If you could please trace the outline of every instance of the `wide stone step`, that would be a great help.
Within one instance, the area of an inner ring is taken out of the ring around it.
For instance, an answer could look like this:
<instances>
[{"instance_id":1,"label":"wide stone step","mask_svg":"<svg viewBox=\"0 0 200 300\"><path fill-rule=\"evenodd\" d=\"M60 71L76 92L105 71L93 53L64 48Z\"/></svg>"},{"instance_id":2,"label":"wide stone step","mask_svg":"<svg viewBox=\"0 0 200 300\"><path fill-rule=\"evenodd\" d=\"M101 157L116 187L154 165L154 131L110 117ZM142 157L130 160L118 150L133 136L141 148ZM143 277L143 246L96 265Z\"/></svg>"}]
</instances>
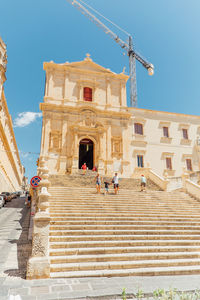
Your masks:
<instances>
[{"instance_id":1,"label":"wide stone step","mask_svg":"<svg viewBox=\"0 0 200 300\"><path fill-rule=\"evenodd\" d=\"M155 266L150 268L150 267L147 268L143 267L136 269L137 268L131 269L112 269L107 267L106 269L102 270L96 270L76 271L66 272L59 268L60 272L52 272L52 268L51 271L51 275L50 273L51 278L69 278L90 277L112 277L133 276L158 276L179 275L183 275L200 274L200 266L198 265L190 265L188 266L171 266L163 267L165 266L159 267Z\"/></svg>"},{"instance_id":2,"label":"wide stone step","mask_svg":"<svg viewBox=\"0 0 200 300\"><path fill-rule=\"evenodd\" d=\"M174 198L170 197L170 199L167 197L161 197L153 198L152 195L146 195L146 197L142 197L138 195L127 195L127 196L119 194L115 195L116 194L103 195L105 194L97 195L98 194L90 195L86 195L82 196L78 195L73 195L59 194L56 196L50 197L50 202L60 202L64 202L68 201L73 202L77 201L82 202L86 201L87 199L93 201L97 201L97 200L105 203L128 203L135 202L136 204L143 203L149 203L147 202L151 200L151 202L156 204L156 203L161 205L167 203L165 204L177 205L181 203L186 205L197 206L198 206L198 202L196 201L189 201L189 199L182 200L184 199L180 198Z\"/></svg>"},{"instance_id":3,"label":"wide stone step","mask_svg":"<svg viewBox=\"0 0 200 300\"><path fill-rule=\"evenodd\" d=\"M100 241L63 241L62 239L57 241L53 239L50 239L50 249L54 249L77 248L84 248L97 247L95 248L102 247L134 247L131 251L138 252L142 252L163 251L163 250L171 252L177 251L199 251L200 249L200 241L196 240L192 240L190 241L186 240L178 241L171 240L165 241L142 241L144 242L131 240L120 241L108 240L109 241L102 240L104 241L98 240Z\"/></svg>"},{"instance_id":4,"label":"wide stone step","mask_svg":"<svg viewBox=\"0 0 200 300\"><path fill-rule=\"evenodd\" d=\"M183 266L187 267L192 266L199 266L200 269L200 259L195 259L190 258L192 259L171 259L167 260L163 259L158 259L157 261L151 260L145 261L147 260L135 261L119 261L111 262L113 261L105 262L100 261L95 262L91 261L92 262L64 263L52 263L50 270L52 272L59 272L82 271L103 270L108 271L106 270L133 269L153 268L168 267L178 267Z\"/></svg>"},{"instance_id":5,"label":"wide stone step","mask_svg":"<svg viewBox=\"0 0 200 300\"><path fill-rule=\"evenodd\" d=\"M139 192L127 192L127 193L121 190L116 194L112 191L105 195L104 191L103 189L101 193L97 193L95 190L91 191L84 191L84 190L76 192L72 190L68 191L62 191L58 190L54 192L50 190L49 189L51 199L58 199L61 197L65 197L70 199L71 197L74 198L86 199L86 196L90 198L99 199L105 199L109 201L113 201L114 198L117 201L122 198L122 197L127 199L128 201L132 199L139 199L143 200L152 198L152 201L162 201L162 198L163 199L172 203L174 202L172 201L178 201L182 200L184 202L190 202L194 204L198 202L198 201L191 197L187 195L186 197L182 197L180 194L178 195L170 193L170 194L157 193L147 192L143 193Z\"/></svg>"},{"instance_id":6,"label":"wide stone step","mask_svg":"<svg viewBox=\"0 0 200 300\"><path fill-rule=\"evenodd\" d=\"M189 201L194 203L198 202L198 201L186 194L182 195L178 193L178 194L171 192L157 192L147 191L143 193L142 193L138 191L128 191L120 189L117 195L115 193L114 195L114 190L111 190L111 192L107 194L105 198L109 200L109 197L111 200L114 196L117 200L121 197L125 197L128 199L133 198L131 197L138 198L136 197L143 199L151 197L153 201L154 200L160 200L165 199L169 201L174 200L182 199L184 201ZM67 190L63 189L58 189L54 191L51 189L49 189L49 193L50 192L52 197L59 198L57 197L61 195L63 196L84 198L86 195L90 197L104 197L104 189L101 193L97 193L95 189L85 189L77 190L71 189Z\"/></svg>"},{"instance_id":7,"label":"wide stone step","mask_svg":"<svg viewBox=\"0 0 200 300\"><path fill-rule=\"evenodd\" d=\"M171 241L178 242L184 241L186 240L192 242L195 246L195 243L200 241L200 234L199 236L193 235L183 235L179 236L173 235L148 235L150 236L144 235L136 235L132 234L126 235L94 235L96 234L90 235L70 235L66 236L60 235L55 235L52 231L49 238L50 241L66 241L64 242L80 241L125 241L129 240L136 241L141 245L145 244L147 242L151 241L151 243L159 242L164 240L165 241L171 243Z\"/></svg>"},{"instance_id":8,"label":"wide stone step","mask_svg":"<svg viewBox=\"0 0 200 300\"><path fill-rule=\"evenodd\" d=\"M144 212L143 210L139 211L134 210L126 211L107 211L102 208L99 208L95 210L91 210L83 211L79 212L79 210L69 210L64 211L60 209L56 209L52 210L50 208L50 214L51 216L55 216L55 214L62 216L88 216L92 216L101 215L113 217L121 216L121 217L125 216L129 216L129 217L133 215L141 217L151 216L150 217L154 216L158 212L156 211ZM187 212L183 213L178 211L173 213L171 211L167 212L168 211L161 211L163 212L159 212L160 216L166 216L171 218L180 217L185 218L188 216ZM200 212L199 214L190 212L190 216L196 217L200 217Z\"/></svg>"},{"instance_id":9,"label":"wide stone step","mask_svg":"<svg viewBox=\"0 0 200 300\"><path fill-rule=\"evenodd\" d=\"M54 225L50 225L50 230L124 230L122 229L134 231L139 230L169 230L167 231L176 230L174 231L180 230L189 231L187 230L194 231L198 231L200 235L200 228L198 224L198 226L194 226L178 225L174 226L168 225L164 225L160 226L160 224L156 225L132 225L122 224L114 225L106 224L100 225L102 224L94 225L69 225L63 224L65 225L56 224L52 224Z\"/></svg>"},{"instance_id":10,"label":"wide stone step","mask_svg":"<svg viewBox=\"0 0 200 300\"><path fill-rule=\"evenodd\" d=\"M61 205L50 205L50 210L52 211L56 210L57 211L62 209L68 211L66 210L81 211L88 211L92 210L93 211L100 208L107 211L114 211L118 210L125 211L143 211L158 212L162 212L171 211L172 208L178 212L183 213L195 213L199 212L200 214L200 209L184 207L180 208L180 207L175 209L175 207L162 206L150 207L141 205L139 206L135 206L134 204L128 205L130 206L122 205L121 206L114 204L116 205L106 205L98 203L91 205L79 205L78 203L75 205L70 205L65 204Z\"/></svg>"},{"instance_id":11,"label":"wide stone step","mask_svg":"<svg viewBox=\"0 0 200 300\"><path fill-rule=\"evenodd\" d=\"M181 222L183 221L192 223L193 221L197 223L198 224L200 224L200 216L199 218L195 217L196 218L186 217L188 218L176 217L172 218L164 216L156 216L158 215L147 217L148 216L143 217L137 216L125 216L127 217L116 216L112 217L103 215L93 216L76 216L75 218L70 215L72 214L67 214L63 217L58 214L53 214L52 212L51 216L51 220L54 221L60 220L61 221L67 221L65 220L72 221L77 220L77 222L86 221L117 221L124 221L145 222Z\"/></svg>"},{"instance_id":12,"label":"wide stone step","mask_svg":"<svg viewBox=\"0 0 200 300\"><path fill-rule=\"evenodd\" d=\"M142 218L147 216L156 218L155 214L157 213L155 212L145 212L147 213L142 212L134 211L130 213L130 211L120 212L122 211L108 212L104 211L103 209L99 208L98 211L86 211L82 212L76 211L70 211L56 210L50 210L50 213L51 217L59 216L62 217L88 217L86 216L92 217L96 217L104 215L104 217L132 217L133 215L138 218L138 217ZM159 218L164 217L176 219L176 218L180 218L185 219L189 215L185 212L186 213L182 213L174 212L175 213L169 212L159 212ZM199 218L200 218L200 214L193 213L195 214L190 214L190 217Z\"/></svg>"},{"instance_id":13,"label":"wide stone step","mask_svg":"<svg viewBox=\"0 0 200 300\"><path fill-rule=\"evenodd\" d=\"M166 253L170 253L170 257L171 257L171 253L175 253L176 254L172 254L177 258L186 258L191 255L193 255L190 257L200 257L199 251L200 247L193 247L189 248L183 247L179 248L175 247L141 247L139 248L133 247L129 245L125 248L122 244L121 246L111 247L104 247L100 246L96 247L69 248L60 249L56 248L52 249L52 247L50 247L50 256L57 256L80 255L93 255L110 254L114 254L135 253L138 258L140 253L141 255L146 254L147 254L147 258L148 260L151 256L152 258L150 259L156 259L164 256L166 259ZM152 255L149 254L151 253ZM196 253L195 255L193 254Z\"/></svg>"},{"instance_id":14,"label":"wide stone step","mask_svg":"<svg viewBox=\"0 0 200 300\"><path fill-rule=\"evenodd\" d=\"M61 256L57 255L56 256L50 255L50 260L51 264L58 263L80 262L94 262L119 261L141 261L147 260L146 264L148 264L150 260L155 261L159 260L182 259L192 260L192 259L200 262L200 256L197 252L185 253L187 252L172 253L165 252L161 253L112 253L108 254L106 253L102 254L96 253L98 254L90 254L60 255ZM56 253L59 254L59 251Z\"/></svg>"},{"instance_id":15,"label":"wide stone step","mask_svg":"<svg viewBox=\"0 0 200 300\"><path fill-rule=\"evenodd\" d=\"M71 235L97 235L108 235L106 234L113 235L130 235L134 233L134 235L161 235L159 234L166 235L164 234L169 235L169 234L178 236L187 234L188 235L195 235L200 236L200 229L199 231L189 230L183 230L185 231L179 230L156 230L158 231L152 230L134 230L134 232L130 232L130 230L124 230L126 229L120 230L94 230L80 230L76 229L78 230L61 230L63 231L57 230L50 230L50 236L53 235L66 235L64 236Z\"/></svg>"},{"instance_id":16,"label":"wide stone step","mask_svg":"<svg viewBox=\"0 0 200 300\"><path fill-rule=\"evenodd\" d=\"M169 221L131 221L133 220L127 221L127 219L119 220L114 219L113 221L108 221L107 219L103 220L81 220L83 219L77 220L79 221L73 219L72 221L69 220L65 218L52 218L51 222L50 220L50 225L98 225L130 225L149 226L158 225L158 226L162 225L167 226L184 226L189 227L191 226L198 227L200 226L200 222L185 222L181 221L177 222Z\"/></svg>"}]
</instances>

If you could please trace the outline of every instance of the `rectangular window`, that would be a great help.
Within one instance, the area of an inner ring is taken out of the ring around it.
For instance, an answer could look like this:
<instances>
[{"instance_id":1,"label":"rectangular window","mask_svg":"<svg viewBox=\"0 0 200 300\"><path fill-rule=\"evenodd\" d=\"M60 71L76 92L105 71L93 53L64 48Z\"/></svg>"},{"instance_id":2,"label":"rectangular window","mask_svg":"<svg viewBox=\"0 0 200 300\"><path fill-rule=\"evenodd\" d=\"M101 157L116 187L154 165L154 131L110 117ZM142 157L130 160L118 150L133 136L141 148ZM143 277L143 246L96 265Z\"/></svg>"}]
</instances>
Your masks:
<instances>
[{"instance_id":1,"label":"rectangular window","mask_svg":"<svg viewBox=\"0 0 200 300\"><path fill-rule=\"evenodd\" d=\"M166 167L168 170L172 170L172 164L171 157L167 157L166 160Z\"/></svg>"},{"instance_id":2,"label":"rectangular window","mask_svg":"<svg viewBox=\"0 0 200 300\"><path fill-rule=\"evenodd\" d=\"M138 134L143 135L143 125L139 123L134 123L135 134Z\"/></svg>"},{"instance_id":3,"label":"rectangular window","mask_svg":"<svg viewBox=\"0 0 200 300\"><path fill-rule=\"evenodd\" d=\"M186 129L182 129L183 137L183 139L188 139L188 130Z\"/></svg>"},{"instance_id":4,"label":"rectangular window","mask_svg":"<svg viewBox=\"0 0 200 300\"><path fill-rule=\"evenodd\" d=\"M186 166L188 171L192 171L192 164L191 159L186 159Z\"/></svg>"},{"instance_id":5,"label":"rectangular window","mask_svg":"<svg viewBox=\"0 0 200 300\"><path fill-rule=\"evenodd\" d=\"M144 167L144 163L143 156L141 155L137 155L137 163L138 167L144 168L142 167Z\"/></svg>"},{"instance_id":6,"label":"rectangular window","mask_svg":"<svg viewBox=\"0 0 200 300\"><path fill-rule=\"evenodd\" d=\"M92 101L92 89L88 87L84 87L83 92L83 96L85 101Z\"/></svg>"},{"instance_id":7,"label":"rectangular window","mask_svg":"<svg viewBox=\"0 0 200 300\"><path fill-rule=\"evenodd\" d=\"M163 136L168 138L169 136L169 132L168 127L163 127Z\"/></svg>"}]
</instances>

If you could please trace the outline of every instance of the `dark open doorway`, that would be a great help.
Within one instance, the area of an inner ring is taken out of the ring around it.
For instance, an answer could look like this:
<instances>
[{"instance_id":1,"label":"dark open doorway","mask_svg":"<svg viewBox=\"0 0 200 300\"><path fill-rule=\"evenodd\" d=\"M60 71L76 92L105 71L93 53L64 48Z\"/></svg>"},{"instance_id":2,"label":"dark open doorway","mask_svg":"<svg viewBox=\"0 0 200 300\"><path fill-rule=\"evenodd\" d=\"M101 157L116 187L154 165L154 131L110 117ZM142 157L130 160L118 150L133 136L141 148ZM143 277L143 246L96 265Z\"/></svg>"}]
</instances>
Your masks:
<instances>
[{"instance_id":1,"label":"dark open doorway","mask_svg":"<svg viewBox=\"0 0 200 300\"><path fill-rule=\"evenodd\" d=\"M93 154L94 146L93 142L89 139L83 139L80 141L79 148L79 170L83 164L86 163L87 167L92 170L93 168Z\"/></svg>"}]
</instances>

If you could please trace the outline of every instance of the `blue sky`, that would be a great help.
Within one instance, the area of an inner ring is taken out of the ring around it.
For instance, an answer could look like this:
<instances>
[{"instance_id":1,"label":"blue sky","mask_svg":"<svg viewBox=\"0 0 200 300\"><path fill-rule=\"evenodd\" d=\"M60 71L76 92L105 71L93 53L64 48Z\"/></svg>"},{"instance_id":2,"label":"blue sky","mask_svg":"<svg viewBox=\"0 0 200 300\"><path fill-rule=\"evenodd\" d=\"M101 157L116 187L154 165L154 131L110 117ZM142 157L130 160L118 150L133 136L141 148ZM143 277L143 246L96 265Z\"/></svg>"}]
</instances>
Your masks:
<instances>
[{"instance_id":1,"label":"blue sky","mask_svg":"<svg viewBox=\"0 0 200 300\"><path fill-rule=\"evenodd\" d=\"M102 31L75 8L65 0L21 0L15 1L11 0L1 1L0 35L7 45L8 62L7 71L7 81L5 85L5 92L9 110L15 125L14 130L22 162L26 169L26 175L30 178L36 174L36 161L40 148L41 130L42 120L39 109L39 103L43 101L44 92L45 74L43 70L43 62L52 60L57 63L77 61L84 59L86 53L90 53L93 60L97 63L116 72L121 72L124 66L128 73L128 56L124 55L122 49ZM138 107L142 108L190 114L198 114L200 94L199 74L200 66L199 56L200 52L200 41L199 37L200 29L200 0L194 0L102 0L84 0L89 4L128 32L133 36L135 49L155 65L155 75L151 78L142 66L137 64L137 77ZM126 42L127 36L112 27ZM16 122L23 117L27 123ZM28 111L36 114L27 114Z\"/></svg>"}]
</instances>

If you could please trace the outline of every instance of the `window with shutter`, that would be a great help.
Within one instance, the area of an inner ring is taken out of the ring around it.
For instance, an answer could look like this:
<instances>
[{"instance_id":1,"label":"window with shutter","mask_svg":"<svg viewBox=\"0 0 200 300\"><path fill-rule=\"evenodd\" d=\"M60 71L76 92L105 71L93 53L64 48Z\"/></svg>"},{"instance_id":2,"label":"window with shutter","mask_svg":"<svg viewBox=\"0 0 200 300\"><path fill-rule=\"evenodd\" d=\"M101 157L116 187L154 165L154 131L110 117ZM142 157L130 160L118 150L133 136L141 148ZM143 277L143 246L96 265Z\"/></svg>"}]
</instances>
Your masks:
<instances>
[{"instance_id":1,"label":"window with shutter","mask_svg":"<svg viewBox=\"0 0 200 300\"><path fill-rule=\"evenodd\" d=\"M84 87L83 93L83 97L85 101L92 101L92 89L88 87Z\"/></svg>"},{"instance_id":2,"label":"window with shutter","mask_svg":"<svg viewBox=\"0 0 200 300\"><path fill-rule=\"evenodd\" d=\"M183 139L188 139L188 130L186 129L182 129L183 137Z\"/></svg>"},{"instance_id":3,"label":"window with shutter","mask_svg":"<svg viewBox=\"0 0 200 300\"><path fill-rule=\"evenodd\" d=\"M169 136L169 132L168 127L163 127L163 136L168 138Z\"/></svg>"},{"instance_id":4,"label":"window with shutter","mask_svg":"<svg viewBox=\"0 0 200 300\"><path fill-rule=\"evenodd\" d=\"M171 157L167 157L166 160L166 167L168 170L172 170L172 164Z\"/></svg>"},{"instance_id":5,"label":"window with shutter","mask_svg":"<svg viewBox=\"0 0 200 300\"><path fill-rule=\"evenodd\" d=\"M134 123L135 134L138 134L143 135L143 125L139 123Z\"/></svg>"},{"instance_id":6,"label":"window with shutter","mask_svg":"<svg viewBox=\"0 0 200 300\"><path fill-rule=\"evenodd\" d=\"M143 168L144 167L144 163L143 156L141 155L137 155L137 163L138 167L142 167Z\"/></svg>"},{"instance_id":7,"label":"window with shutter","mask_svg":"<svg viewBox=\"0 0 200 300\"><path fill-rule=\"evenodd\" d=\"M187 169L188 171L192 171L192 164L191 159L186 159L186 163Z\"/></svg>"}]
</instances>

